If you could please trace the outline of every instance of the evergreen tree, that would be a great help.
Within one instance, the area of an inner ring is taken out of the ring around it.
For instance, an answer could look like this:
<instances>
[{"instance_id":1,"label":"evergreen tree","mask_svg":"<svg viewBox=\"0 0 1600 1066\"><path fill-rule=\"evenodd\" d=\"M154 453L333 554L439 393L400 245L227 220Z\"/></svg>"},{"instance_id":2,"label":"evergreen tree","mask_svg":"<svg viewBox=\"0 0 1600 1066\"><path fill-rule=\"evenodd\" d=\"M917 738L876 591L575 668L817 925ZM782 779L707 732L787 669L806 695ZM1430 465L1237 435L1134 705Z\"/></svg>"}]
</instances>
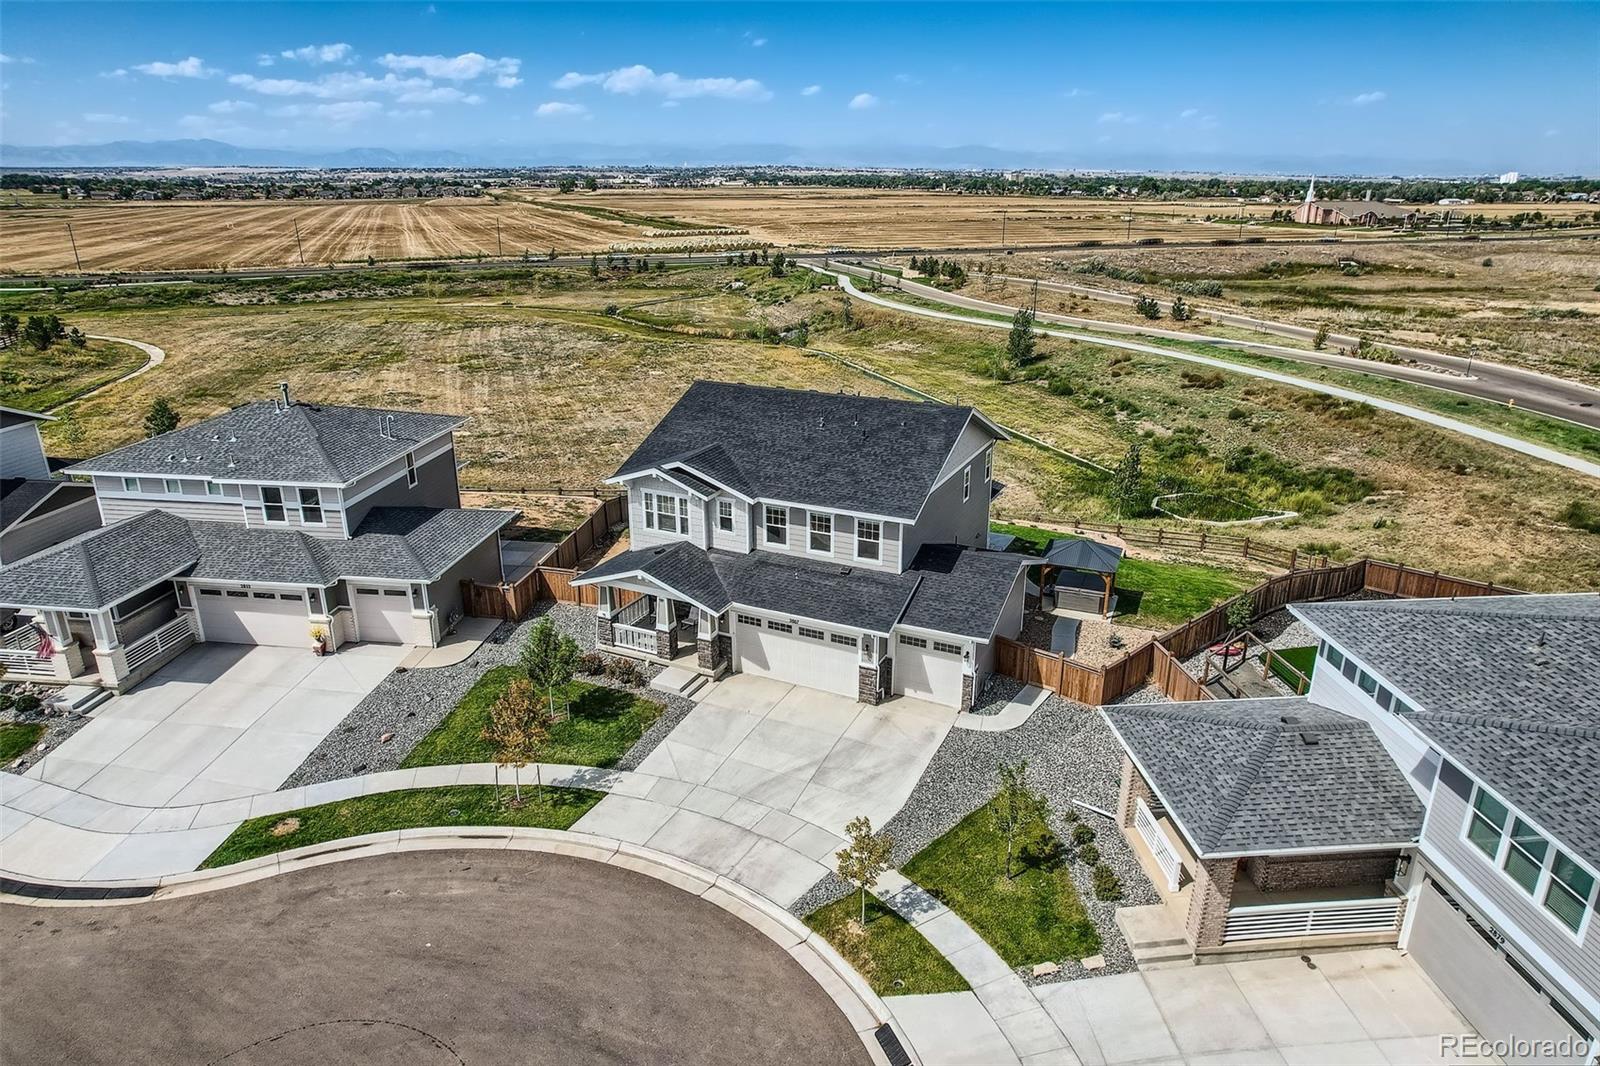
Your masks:
<instances>
[{"instance_id":1,"label":"evergreen tree","mask_svg":"<svg viewBox=\"0 0 1600 1066\"><path fill-rule=\"evenodd\" d=\"M173 431L180 425L181 418L165 397L157 399L151 404L143 421L143 426L148 439Z\"/></svg>"},{"instance_id":2,"label":"evergreen tree","mask_svg":"<svg viewBox=\"0 0 1600 1066\"><path fill-rule=\"evenodd\" d=\"M1033 331L1033 317L1031 312L1025 308L1019 308L1014 316L1008 338L1006 360L1013 367L1020 368L1032 360L1035 354L1035 339Z\"/></svg>"}]
</instances>

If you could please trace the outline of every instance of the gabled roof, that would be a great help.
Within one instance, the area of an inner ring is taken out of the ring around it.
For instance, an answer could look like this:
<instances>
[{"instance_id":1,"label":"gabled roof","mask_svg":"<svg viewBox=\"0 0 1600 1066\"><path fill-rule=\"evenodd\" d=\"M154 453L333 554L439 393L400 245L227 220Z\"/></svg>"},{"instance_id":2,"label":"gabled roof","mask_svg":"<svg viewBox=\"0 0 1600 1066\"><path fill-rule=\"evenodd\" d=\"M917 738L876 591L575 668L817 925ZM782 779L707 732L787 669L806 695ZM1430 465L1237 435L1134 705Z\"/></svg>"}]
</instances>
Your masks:
<instances>
[{"instance_id":1,"label":"gabled roof","mask_svg":"<svg viewBox=\"0 0 1600 1066\"><path fill-rule=\"evenodd\" d=\"M14 416L27 420L31 420L39 422L56 421L56 416L5 406L0 406L0 414Z\"/></svg>"},{"instance_id":2,"label":"gabled roof","mask_svg":"<svg viewBox=\"0 0 1600 1066\"><path fill-rule=\"evenodd\" d=\"M984 550L979 552L951 544L922 546L908 571L921 579L900 621L903 625L987 641L992 637L1019 572L1037 561L1024 555Z\"/></svg>"},{"instance_id":3,"label":"gabled roof","mask_svg":"<svg viewBox=\"0 0 1600 1066\"><path fill-rule=\"evenodd\" d=\"M1305 603L1290 610L1389 684L1414 708L1405 718L1439 749L1590 861L1600 861L1600 829L1591 781L1600 760L1600 593Z\"/></svg>"},{"instance_id":4,"label":"gabled roof","mask_svg":"<svg viewBox=\"0 0 1600 1066\"><path fill-rule=\"evenodd\" d=\"M285 408L271 401L249 403L195 424L120 448L70 468L75 473L132 474L205 477L241 481L272 481L324 485L343 485L460 425L466 420L456 416L401 410L310 404L296 401Z\"/></svg>"},{"instance_id":5,"label":"gabled roof","mask_svg":"<svg viewBox=\"0 0 1600 1066\"><path fill-rule=\"evenodd\" d=\"M67 497L86 499L94 495L93 487L85 483L53 479L12 478L0 480L0 530L3 530L35 513L47 499L58 492L67 494L60 503L74 502Z\"/></svg>"},{"instance_id":6,"label":"gabled roof","mask_svg":"<svg viewBox=\"0 0 1600 1066\"><path fill-rule=\"evenodd\" d=\"M1124 555L1122 548L1083 538L1060 538L1051 541L1044 556L1044 563L1058 567L1102 573L1116 573Z\"/></svg>"},{"instance_id":7,"label":"gabled roof","mask_svg":"<svg viewBox=\"0 0 1600 1066\"><path fill-rule=\"evenodd\" d=\"M1201 857L1274 853L1298 850L1381 848L1415 842L1422 826L1423 805L1367 723L1297 697L1109 706L1101 712L1188 841Z\"/></svg>"},{"instance_id":8,"label":"gabled roof","mask_svg":"<svg viewBox=\"0 0 1600 1066\"><path fill-rule=\"evenodd\" d=\"M677 465L745 497L909 520L916 518L968 422L974 419L998 440L1005 434L971 407L697 380L618 470L616 478Z\"/></svg>"},{"instance_id":9,"label":"gabled roof","mask_svg":"<svg viewBox=\"0 0 1600 1066\"><path fill-rule=\"evenodd\" d=\"M199 559L199 548L185 520L161 511L147 511L118 523L92 530L0 569L0 604L24 607L46 607L70 610L92 610L115 604L155 582L188 569Z\"/></svg>"}]
</instances>

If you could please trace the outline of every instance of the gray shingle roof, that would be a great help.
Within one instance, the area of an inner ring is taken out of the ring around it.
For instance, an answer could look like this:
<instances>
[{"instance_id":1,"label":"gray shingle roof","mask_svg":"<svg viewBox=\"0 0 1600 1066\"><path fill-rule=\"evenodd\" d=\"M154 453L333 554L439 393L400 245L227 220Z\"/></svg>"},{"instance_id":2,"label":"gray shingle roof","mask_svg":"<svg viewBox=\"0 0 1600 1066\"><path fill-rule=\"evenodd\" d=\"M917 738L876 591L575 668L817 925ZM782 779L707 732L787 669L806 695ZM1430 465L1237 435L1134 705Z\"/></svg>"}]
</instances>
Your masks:
<instances>
[{"instance_id":1,"label":"gray shingle roof","mask_svg":"<svg viewBox=\"0 0 1600 1066\"><path fill-rule=\"evenodd\" d=\"M618 471L619 476L679 463L746 496L910 520L916 516L973 411L971 407L704 381L697 381L686 392Z\"/></svg>"},{"instance_id":2,"label":"gray shingle roof","mask_svg":"<svg viewBox=\"0 0 1600 1066\"><path fill-rule=\"evenodd\" d=\"M62 499L51 505L52 509L63 502L75 502L93 495L93 487L85 483L52 479L11 478L0 481L0 531L21 520L58 490L65 494Z\"/></svg>"},{"instance_id":3,"label":"gray shingle roof","mask_svg":"<svg viewBox=\"0 0 1600 1066\"><path fill-rule=\"evenodd\" d=\"M376 578L409 581L433 581L515 518L516 511L480 509L374 508L349 540L320 539L295 530L253 528L234 523L185 520L157 509L88 533L49 550L0 569L0 604L82 610L110 606L154 581L176 573L203 580L315 585L325 586L345 578Z\"/></svg>"},{"instance_id":4,"label":"gray shingle roof","mask_svg":"<svg viewBox=\"0 0 1600 1066\"><path fill-rule=\"evenodd\" d=\"M1038 561L1019 554L972 550L953 545L927 545L920 549L909 572L921 579L901 621L905 625L984 640L991 638L1020 570Z\"/></svg>"},{"instance_id":5,"label":"gray shingle roof","mask_svg":"<svg viewBox=\"0 0 1600 1066\"><path fill-rule=\"evenodd\" d=\"M1275 853L1287 850L1393 845L1415 841L1420 831L1424 809L1409 784L1366 722L1297 698L1109 706L1101 711L1196 852L1202 856Z\"/></svg>"},{"instance_id":6,"label":"gray shingle roof","mask_svg":"<svg viewBox=\"0 0 1600 1066\"><path fill-rule=\"evenodd\" d=\"M132 444L76 465L72 471L180 476L202 476L236 480L272 480L316 484L345 484L464 422L461 417L412 411L295 403L285 410L270 401L245 404L225 413L151 439ZM381 431L387 424L392 437Z\"/></svg>"},{"instance_id":7,"label":"gray shingle roof","mask_svg":"<svg viewBox=\"0 0 1600 1066\"><path fill-rule=\"evenodd\" d=\"M1591 862L1600 862L1600 817L1596 813L1592 779L1600 758L1600 593L1567 595L1525 595L1440 599L1330 602L1293 605L1294 612L1399 691L1416 708L1407 719L1454 761L1488 784Z\"/></svg>"},{"instance_id":8,"label":"gray shingle roof","mask_svg":"<svg viewBox=\"0 0 1600 1066\"><path fill-rule=\"evenodd\" d=\"M1051 541L1045 553L1044 559L1047 564L1065 568L1103 573L1116 573L1122 560L1124 552L1118 547L1082 538L1062 538Z\"/></svg>"}]
</instances>

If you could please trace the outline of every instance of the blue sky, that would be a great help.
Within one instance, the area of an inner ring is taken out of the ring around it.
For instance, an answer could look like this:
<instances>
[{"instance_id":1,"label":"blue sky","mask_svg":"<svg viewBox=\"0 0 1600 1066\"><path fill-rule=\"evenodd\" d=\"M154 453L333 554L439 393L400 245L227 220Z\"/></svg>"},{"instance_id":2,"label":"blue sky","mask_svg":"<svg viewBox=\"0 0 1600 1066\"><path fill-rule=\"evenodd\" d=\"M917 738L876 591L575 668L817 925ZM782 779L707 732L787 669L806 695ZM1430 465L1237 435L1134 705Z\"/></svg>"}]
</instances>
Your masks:
<instances>
[{"instance_id":1,"label":"blue sky","mask_svg":"<svg viewBox=\"0 0 1600 1066\"><path fill-rule=\"evenodd\" d=\"M800 146L818 161L857 145L913 163L926 146L992 146L1066 165L1396 172L1600 173L1600 4L1218 4L695 3L330 3L90 4L7 1L0 49L5 143L53 144L205 137L256 147L458 149L647 144L681 148L687 161L699 145Z\"/></svg>"}]
</instances>

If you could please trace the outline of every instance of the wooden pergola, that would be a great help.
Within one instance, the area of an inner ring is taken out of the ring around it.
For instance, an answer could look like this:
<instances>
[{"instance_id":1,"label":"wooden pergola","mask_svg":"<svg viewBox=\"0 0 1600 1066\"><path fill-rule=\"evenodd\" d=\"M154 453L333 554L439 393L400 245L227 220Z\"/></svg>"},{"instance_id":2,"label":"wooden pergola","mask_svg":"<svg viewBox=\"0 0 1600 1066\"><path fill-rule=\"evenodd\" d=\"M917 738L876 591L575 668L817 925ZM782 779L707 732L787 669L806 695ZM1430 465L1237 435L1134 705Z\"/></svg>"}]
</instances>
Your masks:
<instances>
[{"instance_id":1,"label":"wooden pergola","mask_svg":"<svg viewBox=\"0 0 1600 1066\"><path fill-rule=\"evenodd\" d=\"M1051 541L1044 555L1039 584L1041 600L1053 574L1058 586L1063 572L1071 572L1082 577L1072 586L1086 592L1100 590L1100 614L1110 614L1115 584L1115 577L1123 556L1123 550L1119 547L1081 538L1062 538ZM1096 583L1103 586L1103 590L1096 589Z\"/></svg>"}]
</instances>

